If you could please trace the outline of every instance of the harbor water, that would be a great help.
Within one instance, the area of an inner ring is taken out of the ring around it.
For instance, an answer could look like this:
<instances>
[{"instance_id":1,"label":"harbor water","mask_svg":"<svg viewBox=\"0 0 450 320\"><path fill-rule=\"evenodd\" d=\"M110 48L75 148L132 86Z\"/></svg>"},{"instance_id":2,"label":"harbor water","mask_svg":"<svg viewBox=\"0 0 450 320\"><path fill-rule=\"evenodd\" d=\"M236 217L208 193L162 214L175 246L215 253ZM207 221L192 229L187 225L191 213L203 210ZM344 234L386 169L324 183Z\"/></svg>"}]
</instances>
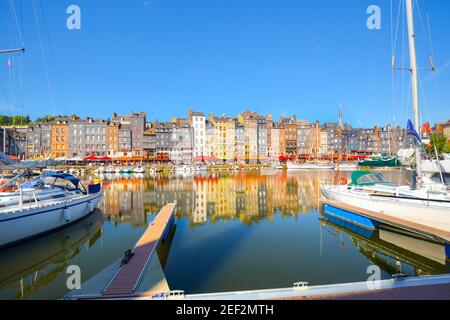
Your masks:
<instances>
[{"instance_id":1,"label":"harbor water","mask_svg":"<svg viewBox=\"0 0 450 320\"><path fill-rule=\"evenodd\" d=\"M173 202L177 204L176 225L167 241L160 246L158 253L168 284L172 290L183 290L188 293L200 293L290 287L296 282L306 281L313 285L365 281L369 276L367 267L375 265L380 268L382 278L389 278L392 274L403 273L411 276L450 273L450 269L439 244L424 240L418 236L383 227L372 231L359 228L321 213L321 183L336 177L336 172L289 172L265 170L260 171L219 174L158 176L136 175L103 175L105 194L99 209L86 219L70 227L36 240L0 252L0 299L59 299L69 292L67 284L69 266L80 266L82 283L119 259L127 249L132 248L165 203ZM410 182L410 173L398 170L384 172L386 178L396 183Z\"/></svg>"}]
</instances>

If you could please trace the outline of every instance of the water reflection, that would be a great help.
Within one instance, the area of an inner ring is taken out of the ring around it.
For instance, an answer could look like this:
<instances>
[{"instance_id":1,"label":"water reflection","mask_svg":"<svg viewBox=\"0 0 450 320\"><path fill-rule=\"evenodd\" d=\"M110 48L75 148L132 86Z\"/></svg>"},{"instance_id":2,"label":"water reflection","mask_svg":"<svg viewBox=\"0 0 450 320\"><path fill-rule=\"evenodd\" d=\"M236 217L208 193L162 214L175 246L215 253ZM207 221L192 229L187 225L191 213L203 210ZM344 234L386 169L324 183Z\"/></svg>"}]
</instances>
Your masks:
<instances>
[{"instance_id":1,"label":"water reflection","mask_svg":"<svg viewBox=\"0 0 450 320\"><path fill-rule=\"evenodd\" d=\"M103 220L103 214L98 210L81 222L58 232L32 242L1 252L0 257L0 288L2 288L2 293L0 296L3 299L24 299L29 298L32 293L52 283L59 274L66 272L66 268L70 265L70 261L79 254L81 246L87 243L91 247L101 238L101 227Z\"/></svg>"},{"instance_id":2,"label":"water reflection","mask_svg":"<svg viewBox=\"0 0 450 320\"><path fill-rule=\"evenodd\" d=\"M83 269L83 282L117 260L127 249L132 248L161 207L170 202L177 202L177 224L168 241L159 248L158 253L171 289L182 289L190 293L283 287L298 281L307 281L313 284L325 284L367 280L367 267L372 264L380 266L386 279L392 273L402 272L413 275L449 273L448 264L442 257L442 248L432 243L391 230L367 231L320 214L320 182L335 177L335 172L265 172L243 173L159 176L129 175L104 175L105 195L97 213L76 225L47 237L4 252L0 252L0 299L56 299L66 295L66 266L76 264ZM397 171L383 173L389 179L399 183L408 179L407 174Z\"/></svg>"},{"instance_id":3,"label":"water reflection","mask_svg":"<svg viewBox=\"0 0 450 320\"><path fill-rule=\"evenodd\" d=\"M249 225L259 222L263 219L272 220L275 214L298 217L298 215L310 212L313 208L318 209L320 197L320 178L333 178L334 173L312 173L290 174L283 172L273 175L263 175L255 173L220 176L211 175L191 176L160 176L154 179L137 179L133 176L103 176L109 189L104 199L102 207L107 214L114 217L119 222L124 222L125 216L130 219L133 224L141 226L146 224L145 216L150 212L154 212L168 202L177 202L177 216L189 218L192 227L203 224L208 221L212 223L232 219L238 219L243 223Z\"/></svg>"},{"instance_id":4,"label":"water reflection","mask_svg":"<svg viewBox=\"0 0 450 320\"><path fill-rule=\"evenodd\" d=\"M329 233L340 239L339 243L341 250L347 244L341 237L344 232L350 239L350 245L356 248L374 264L378 266L388 274L395 274L402 273L412 276L419 276L444 273L449 272L446 260L445 249L443 245L404 231L395 229L391 229L387 226L383 226L378 230L368 230L341 220L333 216L325 214L322 220L322 228L326 229Z\"/></svg>"}]
</instances>

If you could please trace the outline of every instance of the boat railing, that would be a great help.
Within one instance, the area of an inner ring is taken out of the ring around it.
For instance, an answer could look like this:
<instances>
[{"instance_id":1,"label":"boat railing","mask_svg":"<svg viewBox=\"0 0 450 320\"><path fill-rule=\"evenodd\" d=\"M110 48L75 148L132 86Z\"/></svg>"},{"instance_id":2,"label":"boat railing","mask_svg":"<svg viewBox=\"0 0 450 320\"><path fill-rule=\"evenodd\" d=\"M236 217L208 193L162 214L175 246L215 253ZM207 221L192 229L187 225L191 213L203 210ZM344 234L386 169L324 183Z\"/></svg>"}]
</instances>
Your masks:
<instances>
[{"instance_id":1,"label":"boat railing","mask_svg":"<svg viewBox=\"0 0 450 320\"><path fill-rule=\"evenodd\" d=\"M29 195L28 200L29 207L31 210L33 202L37 207L38 203L38 200L34 189L23 189L21 186L19 189L19 206L20 210L23 210L24 208L24 197L25 195ZM32 198L35 201L31 201Z\"/></svg>"},{"instance_id":2,"label":"boat railing","mask_svg":"<svg viewBox=\"0 0 450 320\"><path fill-rule=\"evenodd\" d=\"M450 184L442 183L422 183L421 186L425 189L426 189L428 194L439 193L448 194L450 190Z\"/></svg>"}]
</instances>

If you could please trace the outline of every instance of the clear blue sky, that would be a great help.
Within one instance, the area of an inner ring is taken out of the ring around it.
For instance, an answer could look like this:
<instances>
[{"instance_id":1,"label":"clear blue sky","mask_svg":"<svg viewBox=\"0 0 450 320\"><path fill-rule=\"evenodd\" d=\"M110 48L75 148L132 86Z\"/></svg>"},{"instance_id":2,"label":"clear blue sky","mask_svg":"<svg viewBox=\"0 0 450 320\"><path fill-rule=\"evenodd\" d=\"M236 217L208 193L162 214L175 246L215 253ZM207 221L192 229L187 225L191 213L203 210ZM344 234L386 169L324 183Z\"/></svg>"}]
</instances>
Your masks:
<instances>
[{"instance_id":1,"label":"clear blue sky","mask_svg":"<svg viewBox=\"0 0 450 320\"><path fill-rule=\"evenodd\" d=\"M11 104L24 105L24 113L34 117L50 114L77 114L81 116L110 117L112 112L146 111L151 119L167 120L174 116L185 116L189 107L208 113L235 115L247 108L275 116L296 114L300 119L328 121L337 121L339 104L344 104L345 120L354 125L370 126L392 122L395 114L398 122L404 125L411 114L408 100L401 104L401 72L396 73L394 96L391 71L391 0L385 0L146 0L36 0L51 89L48 83L31 0L14 0L27 51L24 57L23 94L18 79L18 62L14 60L12 75L8 69L8 56L0 56L0 113L7 114L15 113ZM432 45L435 63L440 70L434 75L425 70L421 76L426 99L420 99L425 121L444 121L450 117L450 1L422 0L420 6L425 26L427 12L430 20L432 44L427 37L417 11L416 21L420 66L428 66L427 54ZM20 46L17 28L10 9L9 0L0 0L0 49ZM82 30L70 32L66 27L66 7L71 4L80 5L82 12ZM382 8L382 31L371 31L366 28L366 9L372 3ZM401 64L402 24L400 20L397 48L397 63ZM405 73L405 96L409 95L409 74ZM399 0L393 0L395 26Z\"/></svg>"}]
</instances>

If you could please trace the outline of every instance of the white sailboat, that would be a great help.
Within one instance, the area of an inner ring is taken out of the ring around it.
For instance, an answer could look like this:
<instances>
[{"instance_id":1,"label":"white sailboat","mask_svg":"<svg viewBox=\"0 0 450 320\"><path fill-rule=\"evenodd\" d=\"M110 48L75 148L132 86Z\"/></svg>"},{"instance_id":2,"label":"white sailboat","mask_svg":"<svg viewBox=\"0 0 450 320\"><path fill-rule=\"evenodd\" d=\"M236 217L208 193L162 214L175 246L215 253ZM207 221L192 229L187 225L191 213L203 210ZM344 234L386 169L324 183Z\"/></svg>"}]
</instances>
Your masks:
<instances>
[{"instance_id":1,"label":"white sailboat","mask_svg":"<svg viewBox=\"0 0 450 320\"><path fill-rule=\"evenodd\" d=\"M423 183L426 179L423 170L434 171L426 162L422 162L419 147L417 147L415 153L415 162L418 174L423 182L417 187L413 185L398 186L386 183L380 174L367 172L360 177L353 175L351 184L338 186L325 186L322 190L323 195L328 199L337 201L358 208L362 208L421 224L428 227L441 229L450 232L450 196L447 188L442 181L440 188L436 188L436 184ZM416 131L420 126L418 95L416 55L412 0L406 0L406 9L408 21L408 32L410 52L413 109L414 113L414 124Z\"/></svg>"},{"instance_id":2,"label":"white sailboat","mask_svg":"<svg viewBox=\"0 0 450 320\"><path fill-rule=\"evenodd\" d=\"M346 162L342 162L342 163L337 164L335 169L338 171L353 171L358 169L358 166L359 165Z\"/></svg>"},{"instance_id":3,"label":"white sailboat","mask_svg":"<svg viewBox=\"0 0 450 320\"><path fill-rule=\"evenodd\" d=\"M146 170L143 166L139 165L141 166L138 166L135 168L133 170L134 173L142 174L146 172Z\"/></svg>"},{"instance_id":4,"label":"white sailboat","mask_svg":"<svg viewBox=\"0 0 450 320\"><path fill-rule=\"evenodd\" d=\"M70 225L86 217L94 211L103 195L100 184L90 185L87 190L76 177L70 174L52 173L44 175L26 183L19 184L20 179L25 178L29 174L25 171L8 182L0 188L0 248L8 247Z\"/></svg>"},{"instance_id":5,"label":"white sailboat","mask_svg":"<svg viewBox=\"0 0 450 320\"><path fill-rule=\"evenodd\" d=\"M32 174L32 169L43 169L51 165L59 164L54 161L32 162L34 161L13 162L4 154L0 152L0 165L7 170L19 170L17 175L0 186L0 248L8 247L70 225L85 217L94 211L103 195L100 184L89 185L87 189L83 186L79 179L72 175L57 171L46 170L43 175L30 181ZM17 49L0 50L0 54L6 53L11 54L19 52L25 52L25 47ZM12 10L16 13L13 6Z\"/></svg>"},{"instance_id":6,"label":"white sailboat","mask_svg":"<svg viewBox=\"0 0 450 320\"><path fill-rule=\"evenodd\" d=\"M334 170L336 167L337 166L333 164L319 163L305 163L303 164L298 164L297 166L298 170Z\"/></svg>"}]
</instances>

